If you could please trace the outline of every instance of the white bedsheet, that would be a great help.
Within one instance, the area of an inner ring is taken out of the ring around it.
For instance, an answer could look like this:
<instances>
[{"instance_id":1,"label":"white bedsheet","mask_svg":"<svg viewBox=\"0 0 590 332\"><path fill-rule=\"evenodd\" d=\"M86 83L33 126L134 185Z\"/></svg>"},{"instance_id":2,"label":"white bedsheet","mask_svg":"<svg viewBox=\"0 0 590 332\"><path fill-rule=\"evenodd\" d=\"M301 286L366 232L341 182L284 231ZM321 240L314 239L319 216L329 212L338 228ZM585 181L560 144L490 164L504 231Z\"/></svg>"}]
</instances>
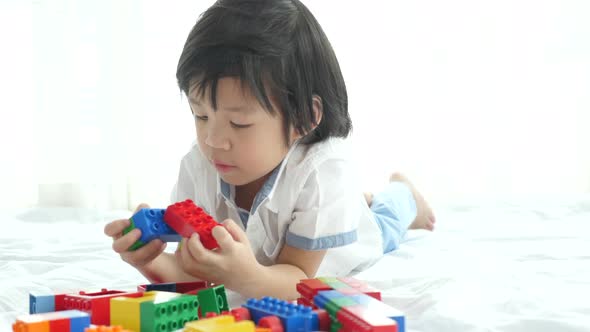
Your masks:
<instances>
[{"instance_id":1,"label":"white bedsheet","mask_svg":"<svg viewBox=\"0 0 590 332\"><path fill-rule=\"evenodd\" d=\"M357 276L382 290L384 301L405 312L409 331L590 331L590 197L567 198L495 203L458 203L436 207L438 219L436 232L411 231L401 248ZM111 241L101 234L105 221L130 215L124 211L107 212L65 208L35 208L26 210L0 210L0 331L9 331L15 316L28 312L28 292L33 291L60 291L108 289L133 289L146 279L124 263L110 249ZM243 300L235 294L230 294L232 305L238 305Z\"/></svg>"}]
</instances>

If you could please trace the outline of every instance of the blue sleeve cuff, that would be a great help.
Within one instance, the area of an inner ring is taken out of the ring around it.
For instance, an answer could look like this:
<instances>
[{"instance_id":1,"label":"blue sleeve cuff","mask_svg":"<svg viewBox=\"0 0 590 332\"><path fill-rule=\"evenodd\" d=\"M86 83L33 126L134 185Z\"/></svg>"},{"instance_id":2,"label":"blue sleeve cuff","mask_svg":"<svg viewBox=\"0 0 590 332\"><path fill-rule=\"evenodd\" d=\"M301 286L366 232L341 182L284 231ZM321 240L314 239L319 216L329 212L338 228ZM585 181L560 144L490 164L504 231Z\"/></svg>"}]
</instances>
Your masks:
<instances>
[{"instance_id":1,"label":"blue sleeve cuff","mask_svg":"<svg viewBox=\"0 0 590 332\"><path fill-rule=\"evenodd\" d=\"M286 244L290 245L290 246L305 250L321 250L338 247L344 246L352 243L357 241L357 229L348 232L312 239L294 234L290 232L287 232L286 237Z\"/></svg>"}]
</instances>

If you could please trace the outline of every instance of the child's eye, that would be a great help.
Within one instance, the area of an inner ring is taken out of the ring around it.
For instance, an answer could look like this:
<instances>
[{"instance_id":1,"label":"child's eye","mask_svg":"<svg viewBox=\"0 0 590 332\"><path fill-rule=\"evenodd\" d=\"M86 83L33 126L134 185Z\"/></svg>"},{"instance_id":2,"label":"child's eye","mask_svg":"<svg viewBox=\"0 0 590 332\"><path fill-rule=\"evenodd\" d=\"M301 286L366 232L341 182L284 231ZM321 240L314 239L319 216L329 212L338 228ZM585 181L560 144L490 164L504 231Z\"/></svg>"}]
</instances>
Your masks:
<instances>
[{"instance_id":1,"label":"child's eye","mask_svg":"<svg viewBox=\"0 0 590 332\"><path fill-rule=\"evenodd\" d=\"M247 128L252 126L252 124L239 124L232 122L230 122L231 126L235 128L242 129Z\"/></svg>"},{"instance_id":2,"label":"child's eye","mask_svg":"<svg viewBox=\"0 0 590 332\"><path fill-rule=\"evenodd\" d=\"M195 117L197 120L204 121L208 120L208 116L203 116L195 115Z\"/></svg>"}]
</instances>

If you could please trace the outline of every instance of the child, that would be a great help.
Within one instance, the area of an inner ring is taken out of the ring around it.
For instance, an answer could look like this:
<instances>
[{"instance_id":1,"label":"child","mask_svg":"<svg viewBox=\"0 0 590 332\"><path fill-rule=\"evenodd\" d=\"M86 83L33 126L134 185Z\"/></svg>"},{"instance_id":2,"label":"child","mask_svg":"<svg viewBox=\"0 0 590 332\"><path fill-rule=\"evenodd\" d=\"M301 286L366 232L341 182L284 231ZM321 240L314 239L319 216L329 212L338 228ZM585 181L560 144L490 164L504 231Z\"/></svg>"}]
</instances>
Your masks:
<instances>
[{"instance_id":1,"label":"child","mask_svg":"<svg viewBox=\"0 0 590 332\"><path fill-rule=\"evenodd\" d=\"M178 85L187 96L196 127L197 142L182 160L178 179L172 195L173 203L191 198L225 226L212 229L220 248L214 251L205 250L196 234L182 242L175 254L164 252L165 244L156 239L137 251L126 251L140 236L139 229L121 236L122 231L129 223L128 219L113 221L105 227L105 234L114 238L113 248L127 262L136 268L152 282L179 282L200 279L219 283L248 297L271 296L288 299L297 298L295 284L300 280L318 275L333 276L347 275L367 268L385 253L396 249L408 228L433 229L434 218L426 202L403 176L394 173L385 192L373 196L360 191L345 140L352 128L347 106L347 92L337 59L328 40L317 21L305 6L297 0L219 0L201 16L189 35L180 58L177 71Z\"/></svg>"}]
</instances>

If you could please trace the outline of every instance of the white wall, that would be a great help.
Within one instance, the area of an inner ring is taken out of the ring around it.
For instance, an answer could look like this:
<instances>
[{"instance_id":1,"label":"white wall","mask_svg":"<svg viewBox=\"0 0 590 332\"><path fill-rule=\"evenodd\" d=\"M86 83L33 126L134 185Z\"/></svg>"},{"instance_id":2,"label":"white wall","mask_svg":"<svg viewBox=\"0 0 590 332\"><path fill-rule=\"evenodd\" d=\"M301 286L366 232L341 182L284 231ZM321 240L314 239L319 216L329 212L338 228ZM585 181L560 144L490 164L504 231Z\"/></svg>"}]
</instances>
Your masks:
<instances>
[{"instance_id":1,"label":"white wall","mask_svg":"<svg viewBox=\"0 0 590 332\"><path fill-rule=\"evenodd\" d=\"M588 1L365 1L307 0L307 4L323 26L338 55L347 84L355 130L353 134L367 189L378 189L392 169L406 171L430 197L443 198L479 194L498 197L525 194L590 192L590 5ZM0 182L0 206L73 205L106 208L126 208L144 200L156 206L166 204L179 162L194 136L189 112L176 86L175 69L184 41L196 18L212 1L132 1L0 0L0 36L3 42L0 58L0 108L4 120L0 122Z\"/></svg>"}]
</instances>

